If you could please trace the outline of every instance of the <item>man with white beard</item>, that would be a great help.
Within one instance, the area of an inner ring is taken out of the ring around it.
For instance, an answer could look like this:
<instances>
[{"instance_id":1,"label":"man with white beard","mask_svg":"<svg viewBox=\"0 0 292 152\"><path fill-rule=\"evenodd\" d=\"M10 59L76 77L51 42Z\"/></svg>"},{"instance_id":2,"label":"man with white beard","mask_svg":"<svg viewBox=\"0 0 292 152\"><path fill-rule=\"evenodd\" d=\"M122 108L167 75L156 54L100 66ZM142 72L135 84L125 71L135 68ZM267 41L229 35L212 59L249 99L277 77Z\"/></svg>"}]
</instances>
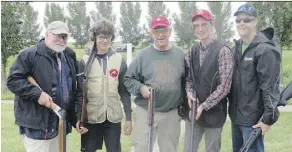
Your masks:
<instances>
[{"instance_id":1,"label":"man with white beard","mask_svg":"<svg viewBox=\"0 0 292 152\"><path fill-rule=\"evenodd\" d=\"M76 98L81 98L81 94L78 82L76 85L76 70L77 64L75 51L67 47L67 43L69 32L68 26L64 22L58 21L54 21L48 25L44 41L40 41L37 45L24 49L19 55L11 67L8 79L7 80L7 86L15 95L14 113L15 117L15 122L19 127L20 133L23 137L24 146L27 152L54 152L58 151L58 117L50 108L50 106L53 102L67 111L66 134L70 133L72 129L72 126L76 124L75 105ZM28 76L31 76L38 84L40 88L37 87L28 81Z\"/></svg>"}]
</instances>

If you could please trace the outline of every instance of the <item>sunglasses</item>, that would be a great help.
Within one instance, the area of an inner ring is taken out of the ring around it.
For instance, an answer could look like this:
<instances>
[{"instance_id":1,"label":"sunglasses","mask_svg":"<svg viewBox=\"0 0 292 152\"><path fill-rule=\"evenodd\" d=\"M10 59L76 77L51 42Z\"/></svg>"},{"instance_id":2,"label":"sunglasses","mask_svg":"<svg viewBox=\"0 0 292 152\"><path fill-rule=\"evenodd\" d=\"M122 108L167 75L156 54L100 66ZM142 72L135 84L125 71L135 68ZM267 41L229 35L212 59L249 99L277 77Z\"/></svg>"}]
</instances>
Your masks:
<instances>
[{"instance_id":1,"label":"sunglasses","mask_svg":"<svg viewBox=\"0 0 292 152\"><path fill-rule=\"evenodd\" d=\"M244 18L242 19L238 18L234 21L237 23L241 23L242 20L244 24L245 23L249 23L253 21L254 20L256 19Z\"/></svg>"}]
</instances>

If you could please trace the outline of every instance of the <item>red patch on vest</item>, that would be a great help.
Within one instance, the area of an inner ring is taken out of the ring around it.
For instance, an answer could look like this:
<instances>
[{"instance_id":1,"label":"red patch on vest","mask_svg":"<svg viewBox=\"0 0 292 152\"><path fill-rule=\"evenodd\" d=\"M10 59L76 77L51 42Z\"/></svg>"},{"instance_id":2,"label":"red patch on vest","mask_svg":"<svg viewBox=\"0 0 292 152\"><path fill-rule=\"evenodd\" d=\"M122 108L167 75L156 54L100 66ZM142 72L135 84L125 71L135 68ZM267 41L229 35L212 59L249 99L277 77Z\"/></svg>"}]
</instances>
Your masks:
<instances>
[{"instance_id":1,"label":"red patch on vest","mask_svg":"<svg viewBox=\"0 0 292 152\"><path fill-rule=\"evenodd\" d=\"M109 72L110 76L113 78L117 78L119 73L118 74L118 70L116 69L111 69Z\"/></svg>"}]
</instances>

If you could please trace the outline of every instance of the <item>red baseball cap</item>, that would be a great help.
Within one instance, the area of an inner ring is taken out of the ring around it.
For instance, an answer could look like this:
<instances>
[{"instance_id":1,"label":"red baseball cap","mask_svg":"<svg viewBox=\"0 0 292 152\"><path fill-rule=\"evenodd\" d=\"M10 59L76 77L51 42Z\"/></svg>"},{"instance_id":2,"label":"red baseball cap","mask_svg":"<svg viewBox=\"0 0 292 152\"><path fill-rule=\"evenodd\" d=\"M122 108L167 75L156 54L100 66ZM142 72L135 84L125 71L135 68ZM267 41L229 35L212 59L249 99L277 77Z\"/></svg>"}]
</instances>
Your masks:
<instances>
[{"instance_id":1,"label":"red baseball cap","mask_svg":"<svg viewBox=\"0 0 292 152\"><path fill-rule=\"evenodd\" d=\"M168 27L169 26L169 22L166 18L162 16L157 16L159 17L155 17L152 19L151 28L154 29L157 27L161 26L162 27Z\"/></svg>"},{"instance_id":2,"label":"red baseball cap","mask_svg":"<svg viewBox=\"0 0 292 152\"><path fill-rule=\"evenodd\" d=\"M200 16L208 20L209 21L213 20L212 19L211 14L209 11L205 10L197 10L198 11L195 11L193 16L192 19L193 22L195 18Z\"/></svg>"}]
</instances>

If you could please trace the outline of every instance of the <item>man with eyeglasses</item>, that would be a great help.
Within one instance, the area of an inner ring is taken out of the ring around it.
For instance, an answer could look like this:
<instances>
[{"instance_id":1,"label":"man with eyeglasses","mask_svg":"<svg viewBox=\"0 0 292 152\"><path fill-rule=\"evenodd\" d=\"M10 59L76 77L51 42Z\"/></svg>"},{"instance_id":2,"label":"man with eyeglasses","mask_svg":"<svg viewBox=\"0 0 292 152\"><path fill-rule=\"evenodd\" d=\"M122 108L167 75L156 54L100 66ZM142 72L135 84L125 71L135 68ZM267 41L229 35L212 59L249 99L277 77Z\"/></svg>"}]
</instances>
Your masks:
<instances>
[{"instance_id":1,"label":"man with eyeglasses","mask_svg":"<svg viewBox=\"0 0 292 152\"><path fill-rule=\"evenodd\" d=\"M90 73L86 76L88 80L87 85L85 87L87 96L83 96L83 100L78 101L80 105L78 109L78 120L76 126L77 131L81 134L81 152L94 152L99 149L102 149L103 143L104 141L107 152L121 152L121 145L120 141L121 135L121 124L123 117L123 110L126 116L126 120L124 126L124 131L125 135L130 135L132 130L131 115L131 96L124 85L124 76L127 70L127 64L120 54L116 52L112 49L111 44L115 37L115 31L114 26L109 20L103 19L93 25L90 30L91 34L91 39L94 43L92 48L83 57L80 62L78 69L80 73L85 72L86 64L90 64L91 68L86 70ZM83 77L81 77L77 80L82 84L86 84L83 81ZM93 62L89 61L93 54ZM122 109L121 103L124 105Z\"/></svg>"},{"instance_id":2,"label":"man with eyeglasses","mask_svg":"<svg viewBox=\"0 0 292 152\"><path fill-rule=\"evenodd\" d=\"M154 43L141 50L136 56L130 65L125 77L125 85L129 92L135 96L136 96L134 100L136 107L134 111L134 131L133 144L136 152L148 152L148 136L149 130L147 123L147 116L148 100L150 96L149 88L153 88L155 93L153 136L154 142L157 136L158 138L158 145L161 152L176 152L178 147L180 132L180 123L182 119L178 114L177 108L182 100L182 84L181 82L184 76L184 53L182 49L171 44L169 40L171 33L171 28L168 20L164 16L153 17L151 24L151 36L154 42ZM152 147L154 143L150 143Z\"/></svg>"},{"instance_id":3,"label":"man with eyeglasses","mask_svg":"<svg viewBox=\"0 0 292 152\"><path fill-rule=\"evenodd\" d=\"M67 134L71 132L72 128L76 123L75 102L79 96L80 98L82 93L81 91L76 83L76 71L77 63L75 51L67 47L67 43L69 32L68 26L64 22L58 21L54 21L48 25L44 40L39 42L37 45L29 47L20 53L11 67L8 79L7 80L7 86L15 95L14 113L15 117L15 122L19 127L20 134L23 135L23 140L26 151L31 152L54 152L59 151L58 146L58 125L59 119L57 115L51 110L49 105L53 102L67 111ZM31 76L38 84L40 88L32 84L28 80L28 76Z\"/></svg>"},{"instance_id":4,"label":"man with eyeglasses","mask_svg":"<svg viewBox=\"0 0 292 152\"><path fill-rule=\"evenodd\" d=\"M229 114L232 124L232 138L233 152L238 152L242 146L246 143L249 136L253 129L254 128L261 128L262 134L256 140L249 151L250 152L264 152L263 136L277 120L279 116L279 111L277 106L280 96L279 85L280 67L281 57L274 40L274 32L273 28L268 28L257 33L256 25L257 27L257 14L255 9L249 4L244 4L238 8L234 15L237 18L235 19L237 31L240 37L240 40L234 40L235 44L233 48L235 64L233 79L229 99L230 102L229 107ZM262 117L261 121L258 120Z\"/></svg>"},{"instance_id":5,"label":"man with eyeglasses","mask_svg":"<svg viewBox=\"0 0 292 152\"><path fill-rule=\"evenodd\" d=\"M193 30L195 35L200 41L198 45L191 48L189 52L187 53L185 58L187 66L186 88L189 106L192 107L192 104L197 104L197 109L190 109L190 118L191 120L191 111L195 110L196 112L195 120L188 121L188 119L185 124L185 139L184 152L198 152L199 144L202 138L203 134L205 134L205 148L206 152L219 152L221 145L221 136L222 128L226 120L227 114L227 102L226 95L228 94L231 84L234 63L231 50L223 43L215 39L214 34L214 21L212 20L212 16L210 12L206 10L198 10L194 12L192 19ZM192 126L191 121L195 121L195 126ZM193 144L190 140L193 135ZM191 127L194 127L193 133ZM192 149L190 148L192 143Z\"/></svg>"}]
</instances>

